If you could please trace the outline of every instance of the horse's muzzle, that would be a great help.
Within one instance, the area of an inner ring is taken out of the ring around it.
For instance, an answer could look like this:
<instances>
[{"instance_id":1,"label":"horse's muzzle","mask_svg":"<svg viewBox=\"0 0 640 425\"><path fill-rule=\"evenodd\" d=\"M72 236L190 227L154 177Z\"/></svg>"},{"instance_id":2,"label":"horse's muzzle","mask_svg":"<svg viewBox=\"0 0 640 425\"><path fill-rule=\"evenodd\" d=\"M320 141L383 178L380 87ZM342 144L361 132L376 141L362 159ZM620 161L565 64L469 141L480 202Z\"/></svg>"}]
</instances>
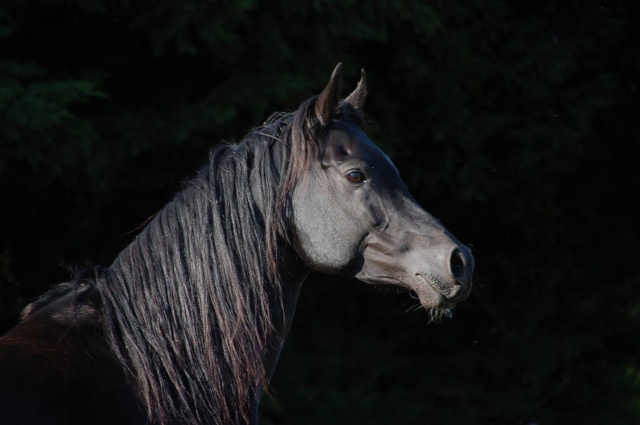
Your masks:
<instances>
[{"instance_id":1,"label":"horse's muzzle","mask_svg":"<svg viewBox=\"0 0 640 425\"><path fill-rule=\"evenodd\" d=\"M449 255L435 255L446 260L439 264L431 264L416 273L413 288L425 308L452 308L458 303L464 300L469 296L472 286L472 276L474 265L474 260L469 248L463 245L456 245L451 251Z\"/></svg>"}]
</instances>

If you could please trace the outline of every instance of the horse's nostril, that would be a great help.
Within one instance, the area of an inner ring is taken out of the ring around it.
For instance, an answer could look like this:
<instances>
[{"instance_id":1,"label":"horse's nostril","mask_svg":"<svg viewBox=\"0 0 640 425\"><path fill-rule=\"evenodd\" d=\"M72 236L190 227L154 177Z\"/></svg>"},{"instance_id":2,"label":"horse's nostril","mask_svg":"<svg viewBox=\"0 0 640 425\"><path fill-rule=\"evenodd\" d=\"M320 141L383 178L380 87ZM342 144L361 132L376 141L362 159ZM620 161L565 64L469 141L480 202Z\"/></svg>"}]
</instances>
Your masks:
<instances>
[{"instance_id":1,"label":"horse's nostril","mask_svg":"<svg viewBox=\"0 0 640 425\"><path fill-rule=\"evenodd\" d=\"M455 280L460 283L463 284L467 281L466 265L464 261L463 253L458 249L456 248L452 253L450 261L450 265L452 274Z\"/></svg>"}]
</instances>

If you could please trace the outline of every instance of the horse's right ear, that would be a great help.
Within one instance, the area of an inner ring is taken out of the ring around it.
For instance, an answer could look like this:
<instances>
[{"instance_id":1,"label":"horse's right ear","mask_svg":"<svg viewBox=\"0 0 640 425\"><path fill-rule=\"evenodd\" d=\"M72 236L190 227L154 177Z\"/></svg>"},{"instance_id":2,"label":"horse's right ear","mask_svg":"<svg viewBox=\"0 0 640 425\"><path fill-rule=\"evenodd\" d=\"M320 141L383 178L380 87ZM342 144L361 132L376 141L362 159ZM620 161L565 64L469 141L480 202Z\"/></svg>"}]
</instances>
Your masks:
<instances>
[{"instance_id":1,"label":"horse's right ear","mask_svg":"<svg viewBox=\"0 0 640 425\"><path fill-rule=\"evenodd\" d=\"M338 106L339 98L341 73L342 63L338 63L332 74L329 82L327 85L317 98L315 106L315 113L322 125L328 124L336 112Z\"/></svg>"},{"instance_id":2,"label":"horse's right ear","mask_svg":"<svg viewBox=\"0 0 640 425\"><path fill-rule=\"evenodd\" d=\"M361 76L360 80L357 85L356 89L345 99L345 102L349 103L356 109L362 111L367 93L367 87L366 74L364 69L361 69Z\"/></svg>"}]
</instances>

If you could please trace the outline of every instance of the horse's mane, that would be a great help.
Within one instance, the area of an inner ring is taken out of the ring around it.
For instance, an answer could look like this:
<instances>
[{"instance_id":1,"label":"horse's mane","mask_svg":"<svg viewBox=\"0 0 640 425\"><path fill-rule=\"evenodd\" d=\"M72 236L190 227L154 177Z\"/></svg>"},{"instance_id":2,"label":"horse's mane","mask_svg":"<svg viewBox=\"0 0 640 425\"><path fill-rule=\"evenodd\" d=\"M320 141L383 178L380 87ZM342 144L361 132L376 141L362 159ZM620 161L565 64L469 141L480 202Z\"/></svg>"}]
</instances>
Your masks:
<instances>
[{"instance_id":1,"label":"horse's mane","mask_svg":"<svg viewBox=\"0 0 640 425\"><path fill-rule=\"evenodd\" d=\"M112 350L126 369L139 394L150 419L158 423L203 423L231 425L248 422L249 402L269 383L263 359L272 339L285 337L275 333L283 306L281 274L284 241L296 245L291 213L290 193L321 148L317 144L324 130L314 112L316 96L304 102L295 112L274 114L265 124L248 134L240 143L219 145L211 152L208 164L154 218L132 243L121 252L109 269L92 269L91 274L101 297L105 333ZM25 317L88 279L84 274L49 293L24 311ZM343 103L335 117L361 126L361 116L349 104Z\"/></svg>"},{"instance_id":2,"label":"horse's mane","mask_svg":"<svg viewBox=\"0 0 640 425\"><path fill-rule=\"evenodd\" d=\"M113 350L130 372L151 418L161 423L174 421L187 423L234 424L248 422L248 400L253 400L268 383L267 372L262 360L276 329L274 321L281 319L282 297L280 273L283 240L294 241L290 197L291 191L318 152L317 141L322 130L314 112L315 98L310 98L295 112L275 115L261 127L253 131L238 144L221 145L212 151L208 165L168 204L114 262L108 275L98 285L103 297L106 332Z\"/></svg>"}]
</instances>

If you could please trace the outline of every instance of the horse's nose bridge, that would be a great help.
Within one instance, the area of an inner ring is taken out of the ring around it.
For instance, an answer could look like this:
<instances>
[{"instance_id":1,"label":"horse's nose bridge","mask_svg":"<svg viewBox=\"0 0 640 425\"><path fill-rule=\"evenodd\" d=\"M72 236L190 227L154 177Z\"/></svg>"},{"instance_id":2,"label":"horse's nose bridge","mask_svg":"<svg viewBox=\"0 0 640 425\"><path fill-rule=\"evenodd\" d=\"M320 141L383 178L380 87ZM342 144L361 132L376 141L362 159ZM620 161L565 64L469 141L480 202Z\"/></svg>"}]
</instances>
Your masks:
<instances>
[{"instance_id":1,"label":"horse's nose bridge","mask_svg":"<svg viewBox=\"0 0 640 425\"><path fill-rule=\"evenodd\" d=\"M470 249L461 243L434 217L408 196L399 203L402 207L389 227L388 231L399 236L396 240L399 244L397 248L402 255L403 260L410 270L417 274L431 273L436 274L449 281L454 285L464 287L470 287L474 263L473 256Z\"/></svg>"}]
</instances>

